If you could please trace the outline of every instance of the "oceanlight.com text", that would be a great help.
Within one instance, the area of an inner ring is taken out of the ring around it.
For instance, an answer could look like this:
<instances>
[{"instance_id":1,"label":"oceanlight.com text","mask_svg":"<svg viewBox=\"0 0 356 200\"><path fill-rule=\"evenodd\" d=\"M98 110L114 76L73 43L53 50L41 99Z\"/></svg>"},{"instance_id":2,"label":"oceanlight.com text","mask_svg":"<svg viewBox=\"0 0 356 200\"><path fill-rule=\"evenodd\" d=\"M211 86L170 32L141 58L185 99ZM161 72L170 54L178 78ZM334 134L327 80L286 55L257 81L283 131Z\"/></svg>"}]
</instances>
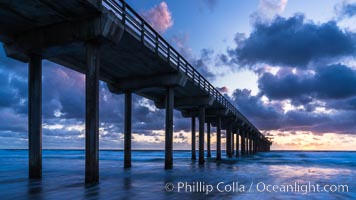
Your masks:
<instances>
[{"instance_id":1,"label":"oceanlight.com text","mask_svg":"<svg viewBox=\"0 0 356 200\"><path fill-rule=\"evenodd\" d=\"M223 193L235 193L254 192L261 193L265 192L270 193L298 193L302 194L313 193L324 193L322 192L331 193L344 193L349 191L349 188L347 184L321 184L309 182L304 183L296 182L289 184L278 184L261 182L253 183L255 182L248 183L250 184L235 182L223 182L223 181L213 184L201 181L197 181L195 182L182 182L172 183L170 182L165 184L165 190L168 192L191 193L203 193L207 195L212 192Z\"/></svg>"}]
</instances>

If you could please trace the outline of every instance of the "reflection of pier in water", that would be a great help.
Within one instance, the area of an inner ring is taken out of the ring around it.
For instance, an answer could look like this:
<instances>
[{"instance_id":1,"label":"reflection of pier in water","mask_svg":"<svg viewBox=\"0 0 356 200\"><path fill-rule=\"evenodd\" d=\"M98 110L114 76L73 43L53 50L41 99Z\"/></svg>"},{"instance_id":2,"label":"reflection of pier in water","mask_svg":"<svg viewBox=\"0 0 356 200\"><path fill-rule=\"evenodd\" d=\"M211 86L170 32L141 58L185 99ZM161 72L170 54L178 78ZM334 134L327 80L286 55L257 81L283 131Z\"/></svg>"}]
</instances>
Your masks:
<instances>
[{"instance_id":1,"label":"reflection of pier in water","mask_svg":"<svg viewBox=\"0 0 356 200\"><path fill-rule=\"evenodd\" d=\"M192 159L196 159L195 150L195 118L199 118L199 164L204 164L204 143L205 123L207 127L207 157L211 157L210 140L210 126L217 126L217 140L216 159L221 160L221 129L226 129L226 142L227 156L232 157L235 153L244 155L264 151L269 151L271 142L251 123L246 118L147 23L129 6L124 1L104 0L73 0L51 1L47 0L9 1L0 0L0 41L4 43L4 47L7 55L12 58L29 63L29 178L40 178L42 174L42 147L41 94L42 58L86 74L86 142L85 175L86 183L97 183L99 178L98 143L98 135L99 126L98 119L99 79L106 82L113 93L125 94L124 152L124 166L128 169L131 165L131 95L134 93L154 101L157 107L166 109L165 142L165 168L170 169L173 165L173 109L181 110L182 116L192 118Z\"/></svg>"}]
</instances>

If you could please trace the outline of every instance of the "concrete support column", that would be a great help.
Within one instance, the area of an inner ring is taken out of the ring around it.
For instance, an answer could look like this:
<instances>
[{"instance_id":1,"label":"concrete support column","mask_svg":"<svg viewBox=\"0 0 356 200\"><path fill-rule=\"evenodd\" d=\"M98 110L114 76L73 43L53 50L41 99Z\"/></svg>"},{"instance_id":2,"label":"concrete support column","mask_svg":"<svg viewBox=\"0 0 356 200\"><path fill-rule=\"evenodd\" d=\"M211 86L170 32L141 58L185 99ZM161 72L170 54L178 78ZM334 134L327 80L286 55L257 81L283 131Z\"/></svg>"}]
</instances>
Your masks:
<instances>
[{"instance_id":1,"label":"concrete support column","mask_svg":"<svg viewBox=\"0 0 356 200\"><path fill-rule=\"evenodd\" d=\"M221 118L219 115L217 118L217 139L216 154L216 160L221 160Z\"/></svg>"},{"instance_id":2,"label":"concrete support column","mask_svg":"<svg viewBox=\"0 0 356 200\"><path fill-rule=\"evenodd\" d=\"M28 131L29 157L29 179L40 179L42 176L42 60L40 56L34 55L29 55L29 66L28 87L29 91L28 98Z\"/></svg>"},{"instance_id":3,"label":"concrete support column","mask_svg":"<svg viewBox=\"0 0 356 200\"><path fill-rule=\"evenodd\" d=\"M196 133L195 118L193 115L191 122L191 127L192 125L191 130L192 128L191 132L192 130L191 135L191 140L192 154L191 158L192 160L196 160Z\"/></svg>"},{"instance_id":4,"label":"concrete support column","mask_svg":"<svg viewBox=\"0 0 356 200\"><path fill-rule=\"evenodd\" d=\"M250 132L249 137L249 153L250 155L253 154L253 142L252 144L253 138L253 134L254 133Z\"/></svg>"},{"instance_id":5,"label":"concrete support column","mask_svg":"<svg viewBox=\"0 0 356 200\"><path fill-rule=\"evenodd\" d=\"M211 156L211 139L210 141L211 137L211 132L210 134L211 128L209 121L207 124L206 122L207 126L207 157L210 158Z\"/></svg>"},{"instance_id":6,"label":"concrete support column","mask_svg":"<svg viewBox=\"0 0 356 200\"><path fill-rule=\"evenodd\" d=\"M249 142L249 138L250 132L248 131L246 131L246 154L249 155L250 153L249 148L250 150Z\"/></svg>"},{"instance_id":7,"label":"concrete support column","mask_svg":"<svg viewBox=\"0 0 356 200\"><path fill-rule=\"evenodd\" d=\"M199 164L204 164L205 160L204 159L204 134L205 116L205 109L204 107L200 107L199 110Z\"/></svg>"},{"instance_id":8,"label":"concrete support column","mask_svg":"<svg viewBox=\"0 0 356 200\"><path fill-rule=\"evenodd\" d=\"M267 143L265 141L265 153L267 150Z\"/></svg>"},{"instance_id":9,"label":"concrete support column","mask_svg":"<svg viewBox=\"0 0 356 200\"><path fill-rule=\"evenodd\" d=\"M236 135L236 155L235 153L236 157L239 157L239 139L240 131L238 128Z\"/></svg>"},{"instance_id":10,"label":"concrete support column","mask_svg":"<svg viewBox=\"0 0 356 200\"><path fill-rule=\"evenodd\" d=\"M166 116L165 135L165 169L172 169L173 165L173 117L174 97L174 91L172 87L168 87L167 89L166 96Z\"/></svg>"},{"instance_id":11,"label":"concrete support column","mask_svg":"<svg viewBox=\"0 0 356 200\"><path fill-rule=\"evenodd\" d=\"M245 141L245 131L243 130L241 130L241 155L245 155L246 154L245 149L246 151L245 143L246 139Z\"/></svg>"},{"instance_id":12,"label":"concrete support column","mask_svg":"<svg viewBox=\"0 0 356 200\"><path fill-rule=\"evenodd\" d=\"M227 157L231 158L232 157L231 154L231 127L229 126L226 130L226 153Z\"/></svg>"},{"instance_id":13,"label":"concrete support column","mask_svg":"<svg viewBox=\"0 0 356 200\"><path fill-rule=\"evenodd\" d=\"M132 124L132 93L130 92L126 92L125 95L125 99L124 118L124 168L130 168L131 166L131 138L132 132L131 134Z\"/></svg>"},{"instance_id":14,"label":"concrete support column","mask_svg":"<svg viewBox=\"0 0 356 200\"><path fill-rule=\"evenodd\" d=\"M96 42L88 42L86 45L86 61L87 65L86 78L86 132L85 139L86 143L85 150L86 155L85 160L85 183L89 184L93 184L99 182L99 79L100 57L100 45Z\"/></svg>"},{"instance_id":15,"label":"concrete support column","mask_svg":"<svg viewBox=\"0 0 356 200\"><path fill-rule=\"evenodd\" d=\"M264 148L265 153L267 150L267 145L265 141Z\"/></svg>"},{"instance_id":16,"label":"concrete support column","mask_svg":"<svg viewBox=\"0 0 356 200\"><path fill-rule=\"evenodd\" d=\"M255 154L257 151L257 139L255 135L254 134L253 141L253 153Z\"/></svg>"},{"instance_id":17,"label":"concrete support column","mask_svg":"<svg viewBox=\"0 0 356 200\"><path fill-rule=\"evenodd\" d=\"M235 146L235 142L234 139L235 141L234 132L232 132L231 135L231 157L235 154L234 150Z\"/></svg>"}]
</instances>

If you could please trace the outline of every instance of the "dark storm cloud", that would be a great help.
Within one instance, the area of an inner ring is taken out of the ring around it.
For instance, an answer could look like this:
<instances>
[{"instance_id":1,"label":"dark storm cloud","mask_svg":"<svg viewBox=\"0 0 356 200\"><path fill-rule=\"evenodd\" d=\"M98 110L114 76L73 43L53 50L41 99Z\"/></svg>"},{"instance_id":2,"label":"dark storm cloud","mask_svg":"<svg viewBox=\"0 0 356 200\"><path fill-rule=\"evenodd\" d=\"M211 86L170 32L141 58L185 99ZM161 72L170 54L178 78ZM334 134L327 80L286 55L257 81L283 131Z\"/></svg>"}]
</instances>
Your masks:
<instances>
[{"instance_id":1,"label":"dark storm cloud","mask_svg":"<svg viewBox=\"0 0 356 200\"><path fill-rule=\"evenodd\" d=\"M24 88L25 90L24 86L27 86L27 81L23 81L18 77L11 75L7 74L4 70L0 71L0 107L5 107L12 106L20 104L20 102L23 98L27 96L26 94L23 94Z\"/></svg>"},{"instance_id":2,"label":"dark storm cloud","mask_svg":"<svg viewBox=\"0 0 356 200\"><path fill-rule=\"evenodd\" d=\"M355 44L354 35L349 32L341 30L337 25L335 21L331 21L321 24L316 24L310 21L306 21L304 15L296 15L290 18L276 17L271 23L257 22L254 25L254 29L248 38L244 40L238 40L237 48L229 50L229 55L234 63L252 66L258 63L264 63L272 65L291 66L305 68L312 62L316 62L322 59L336 59L343 56L352 55L355 51Z\"/></svg>"},{"instance_id":3,"label":"dark storm cloud","mask_svg":"<svg viewBox=\"0 0 356 200\"><path fill-rule=\"evenodd\" d=\"M275 103L265 104L261 99L261 95L251 95L250 90L241 90L237 89L233 95L232 101L243 114L254 124L260 129L269 131L269 130L292 131L311 131L315 133L331 133L356 134L356 125L354 120L356 117L356 110L336 110L330 113L322 112L311 112L306 109L291 110L286 112L281 108L283 107L282 103ZM331 107L325 106L329 108Z\"/></svg>"},{"instance_id":4,"label":"dark storm cloud","mask_svg":"<svg viewBox=\"0 0 356 200\"><path fill-rule=\"evenodd\" d=\"M279 121L282 116L280 109L277 104L276 106L265 106L262 101L260 96L255 96L251 95L251 91L246 89L243 90L237 89L233 92L232 100L242 114L246 115L248 119L257 124L259 129L269 130L278 128L281 126L277 123L275 123L278 119Z\"/></svg>"},{"instance_id":5,"label":"dark storm cloud","mask_svg":"<svg viewBox=\"0 0 356 200\"><path fill-rule=\"evenodd\" d=\"M269 98L277 100L291 99L302 104L312 101L311 97L321 99L342 99L351 97L356 95L356 71L344 65L332 65L330 66L317 68L314 74L307 74L303 73L299 74L289 73L283 75L267 73L262 74L258 81L258 85L261 92Z\"/></svg>"},{"instance_id":6,"label":"dark storm cloud","mask_svg":"<svg viewBox=\"0 0 356 200\"><path fill-rule=\"evenodd\" d=\"M348 111L355 110L356 112L356 96L353 97L339 100L330 100L326 103L326 107L331 108L329 109L343 110Z\"/></svg>"},{"instance_id":7,"label":"dark storm cloud","mask_svg":"<svg viewBox=\"0 0 356 200\"><path fill-rule=\"evenodd\" d=\"M356 134L356 122L355 124L356 112L354 111L341 111L331 114L325 114L329 119L315 125L314 126L312 130L318 133L325 133L332 132L339 133L352 134Z\"/></svg>"},{"instance_id":8,"label":"dark storm cloud","mask_svg":"<svg viewBox=\"0 0 356 200\"><path fill-rule=\"evenodd\" d=\"M13 107L17 111L21 113L27 112L27 68L23 67L23 63L11 60L5 58L5 54L2 48L0 48L0 104L0 108Z\"/></svg>"},{"instance_id":9,"label":"dark storm cloud","mask_svg":"<svg viewBox=\"0 0 356 200\"><path fill-rule=\"evenodd\" d=\"M63 117L67 119L83 119L84 117L85 102L84 93L84 76L78 73L66 68L57 65L49 62L43 62L43 93L42 97L43 101L43 114L44 118L56 118L55 112L60 112Z\"/></svg>"},{"instance_id":10,"label":"dark storm cloud","mask_svg":"<svg viewBox=\"0 0 356 200\"><path fill-rule=\"evenodd\" d=\"M302 110L293 110L285 113L285 115L283 118L283 126L282 131L283 129L288 130L302 130L309 131L314 128L312 127L322 123L331 121L331 120L330 116L323 114L306 112Z\"/></svg>"},{"instance_id":11,"label":"dark storm cloud","mask_svg":"<svg viewBox=\"0 0 356 200\"><path fill-rule=\"evenodd\" d=\"M199 58L193 59L192 64L198 72L202 74L203 77L209 80L215 79L215 74L210 71L209 68L209 64L212 60L214 51L210 49L202 49L200 53L201 53Z\"/></svg>"},{"instance_id":12,"label":"dark storm cloud","mask_svg":"<svg viewBox=\"0 0 356 200\"><path fill-rule=\"evenodd\" d=\"M27 117L26 115L15 113L17 112L12 109L8 108L1 108L0 111L1 118L0 123L0 133L5 132L27 132L28 128L27 127Z\"/></svg>"}]
</instances>

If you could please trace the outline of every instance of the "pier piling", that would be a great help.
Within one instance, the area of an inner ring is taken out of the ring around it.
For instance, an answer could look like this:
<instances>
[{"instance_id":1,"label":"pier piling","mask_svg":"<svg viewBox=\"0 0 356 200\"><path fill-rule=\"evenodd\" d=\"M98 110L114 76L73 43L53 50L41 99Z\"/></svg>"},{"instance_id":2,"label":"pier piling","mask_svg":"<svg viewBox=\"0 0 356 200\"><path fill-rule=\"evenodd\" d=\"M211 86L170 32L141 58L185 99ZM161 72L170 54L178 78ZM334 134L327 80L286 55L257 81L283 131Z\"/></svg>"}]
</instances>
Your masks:
<instances>
[{"instance_id":1,"label":"pier piling","mask_svg":"<svg viewBox=\"0 0 356 200\"><path fill-rule=\"evenodd\" d=\"M165 136L165 169L172 169L173 165L173 117L174 97L174 91L172 87L168 87L166 93L166 117Z\"/></svg>"},{"instance_id":2,"label":"pier piling","mask_svg":"<svg viewBox=\"0 0 356 200\"><path fill-rule=\"evenodd\" d=\"M205 116L205 109L204 107L200 107L199 110L199 164L203 165L205 161L204 158L204 134Z\"/></svg>"},{"instance_id":3,"label":"pier piling","mask_svg":"<svg viewBox=\"0 0 356 200\"><path fill-rule=\"evenodd\" d=\"M90 184L99 182L99 78L100 56L100 47L99 43L95 41L91 41L86 43L86 61L87 65L86 76L86 124L85 122L86 129L85 142L86 140L85 153L85 183Z\"/></svg>"},{"instance_id":4,"label":"pier piling","mask_svg":"<svg viewBox=\"0 0 356 200\"><path fill-rule=\"evenodd\" d=\"M42 104L41 106L42 100L42 60L40 56L33 54L29 56L29 77L28 82L29 86L28 103L29 109L28 113L29 121L28 119L29 137L29 178L34 179L38 179L42 177Z\"/></svg>"},{"instance_id":5,"label":"pier piling","mask_svg":"<svg viewBox=\"0 0 356 200\"><path fill-rule=\"evenodd\" d=\"M221 160L221 118L219 115L217 118L217 137L216 152L216 160Z\"/></svg>"},{"instance_id":6,"label":"pier piling","mask_svg":"<svg viewBox=\"0 0 356 200\"><path fill-rule=\"evenodd\" d=\"M191 119L191 145L192 151L191 149L192 153L191 151L192 155L191 158L192 160L196 160L196 127L195 118L194 115Z\"/></svg>"},{"instance_id":7,"label":"pier piling","mask_svg":"<svg viewBox=\"0 0 356 200\"><path fill-rule=\"evenodd\" d=\"M210 134L211 128L209 121L207 124L207 157L210 158L211 156L211 132Z\"/></svg>"},{"instance_id":8,"label":"pier piling","mask_svg":"<svg viewBox=\"0 0 356 200\"><path fill-rule=\"evenodd\" d=\"M125 95L125 99L124 118L124 168L130 168L131 166L131 140L132 132L131 134L132 128L132 93L130 92L126 92Z\"/></svg>"}]
</instances>

